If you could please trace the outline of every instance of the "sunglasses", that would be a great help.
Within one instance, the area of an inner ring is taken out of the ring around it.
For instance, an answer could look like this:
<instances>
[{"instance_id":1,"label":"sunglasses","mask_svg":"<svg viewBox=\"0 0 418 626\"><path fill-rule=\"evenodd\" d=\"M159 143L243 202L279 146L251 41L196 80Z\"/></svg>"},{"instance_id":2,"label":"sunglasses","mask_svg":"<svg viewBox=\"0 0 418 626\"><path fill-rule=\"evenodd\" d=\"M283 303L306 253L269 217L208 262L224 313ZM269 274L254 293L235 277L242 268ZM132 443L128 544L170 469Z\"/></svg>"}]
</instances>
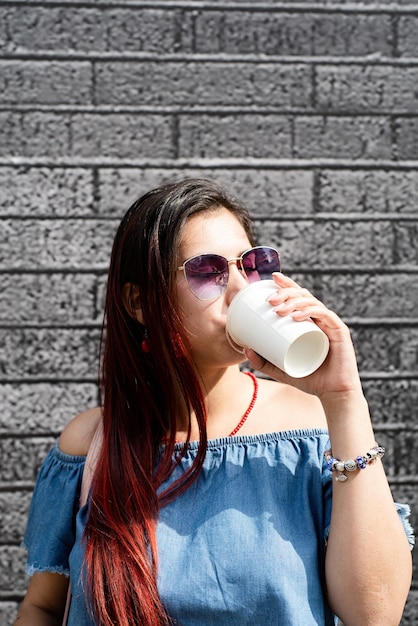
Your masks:
<instances>
[{"instance_id":1,"label":"sunglasses","mask_svg":"<svg viewBox=\"0 0 418 626\"><path fill-rule=\"evenodd\" d=\"M200 300L208 300L217 298L225 292L228 284L229 274L229 266L230 262L236 262L238 268L247 278L250 283L271 278L272 273L280 271L280 259L278 251L271 247L265 246L257 246L246 251L239 257L228 259L220 255L208 253L194 256L186 260L177 270L183 270L187 284L192 293Z\"/></svg>"}]
</instances>

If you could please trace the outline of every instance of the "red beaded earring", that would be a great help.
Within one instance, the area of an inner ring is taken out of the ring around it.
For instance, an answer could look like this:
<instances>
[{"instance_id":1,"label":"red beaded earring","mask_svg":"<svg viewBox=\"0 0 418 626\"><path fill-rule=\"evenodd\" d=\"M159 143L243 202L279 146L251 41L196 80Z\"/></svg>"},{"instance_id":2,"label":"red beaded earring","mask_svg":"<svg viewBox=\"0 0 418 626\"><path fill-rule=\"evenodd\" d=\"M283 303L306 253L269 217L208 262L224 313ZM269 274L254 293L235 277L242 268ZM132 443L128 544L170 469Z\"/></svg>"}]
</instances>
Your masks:
<instances>
[{"instance_id":1,"label":"red beaded earring","mask_svg":"<svg viewBox=\"0 0 418 626\"><path fill-rule=\"evenodd\" d=\"M141 343L141 348L144 353L148 353L151 351L150 346L148 340L148 334L147 329L145 329L144 336L144 337Z\"/></svg>"}]
</instances>

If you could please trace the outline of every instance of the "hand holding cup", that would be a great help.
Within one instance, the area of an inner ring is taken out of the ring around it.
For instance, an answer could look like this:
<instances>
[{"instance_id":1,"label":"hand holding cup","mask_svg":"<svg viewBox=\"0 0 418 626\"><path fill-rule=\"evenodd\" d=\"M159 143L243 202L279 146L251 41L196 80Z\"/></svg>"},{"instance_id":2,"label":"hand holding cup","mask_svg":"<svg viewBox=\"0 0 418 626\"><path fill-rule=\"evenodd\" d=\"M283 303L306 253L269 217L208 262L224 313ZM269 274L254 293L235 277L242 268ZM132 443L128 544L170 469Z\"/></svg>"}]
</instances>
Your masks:
<instances>
[{"instance_id":1,"label":"hand holding cup","mask_svg":"<svg viewBox=\"0 0 418 626\"><path fill-rule=\"evenodd\" d=\"M253 349L264 358L278 367L293 378L299 378L307 376L314 372L323 362L327 355L329 347L328 337L312 320L296 321L290 316L282 317L278 316L273 305L269 302L269 298L277 292L277 284L272 280L265 280L253 283L235 295L229 307L227 319L226 331L229 339L239 346Z\"/></svg>"}]
</instances>

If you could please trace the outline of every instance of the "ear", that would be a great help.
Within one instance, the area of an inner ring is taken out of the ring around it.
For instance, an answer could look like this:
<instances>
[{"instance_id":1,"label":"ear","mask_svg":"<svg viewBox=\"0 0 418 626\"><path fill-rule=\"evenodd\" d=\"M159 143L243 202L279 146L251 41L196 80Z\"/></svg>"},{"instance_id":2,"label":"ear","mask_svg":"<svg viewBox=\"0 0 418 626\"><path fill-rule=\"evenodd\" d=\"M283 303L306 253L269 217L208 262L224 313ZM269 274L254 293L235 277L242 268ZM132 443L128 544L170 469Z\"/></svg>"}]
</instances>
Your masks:
<instances>
[{"instance_id":1,"label":"ear","mask_svg":"<svg viewBox=\"0 0 418 626\"><path fill-rule=\"evenodd\" d=\"M140 301L139 290L137 285L130 283L126 283L123 288L122 292L122 296L124 307L128 314L142 324L144 323L143 320L142 307L141 309Z\"/></svg>"}]
</instances>

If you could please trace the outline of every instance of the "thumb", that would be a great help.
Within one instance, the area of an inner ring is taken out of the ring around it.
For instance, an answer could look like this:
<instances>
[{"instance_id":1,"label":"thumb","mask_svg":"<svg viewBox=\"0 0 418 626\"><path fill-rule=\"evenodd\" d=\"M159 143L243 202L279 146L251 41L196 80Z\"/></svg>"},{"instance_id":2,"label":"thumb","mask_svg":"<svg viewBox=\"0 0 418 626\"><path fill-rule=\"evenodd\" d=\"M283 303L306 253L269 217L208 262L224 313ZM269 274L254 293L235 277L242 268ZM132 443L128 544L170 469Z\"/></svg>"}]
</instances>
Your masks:
<instances>
[{"instance_id":1,"label":"thumb","mask_svg":"<svg viewBox=\"0 0 418 626\"><path fill-rule=\"evenodd\" d=\"M249 362L250 366L254 369L275 380L281 382L286 382L289 378L284 372L262 357L257 353L253 350L249 348L245 348L244 353Z\"/></svg>"}]
</instances>

